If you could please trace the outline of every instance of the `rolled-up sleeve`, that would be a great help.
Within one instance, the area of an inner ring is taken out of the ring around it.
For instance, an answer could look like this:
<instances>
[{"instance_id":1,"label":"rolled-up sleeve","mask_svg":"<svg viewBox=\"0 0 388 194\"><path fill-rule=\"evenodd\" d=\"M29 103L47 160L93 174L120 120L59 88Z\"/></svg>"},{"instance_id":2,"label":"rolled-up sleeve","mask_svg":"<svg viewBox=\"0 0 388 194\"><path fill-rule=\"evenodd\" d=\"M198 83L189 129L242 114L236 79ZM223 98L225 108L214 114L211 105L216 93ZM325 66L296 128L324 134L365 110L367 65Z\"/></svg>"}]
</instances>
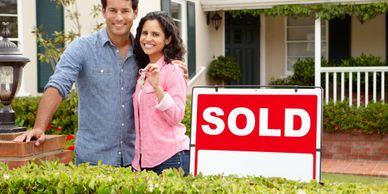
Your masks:
<instances>
[{"instance_id":1,"label":"rolled-up sleeve","mask_svg":"<svg viewBox=\"0 0 388 194\"><path fill-rule=\"evenodd\" d=\"M170 125L174 125L179 123L183 120L185 112L185 108L187 88L187 83L183 76L182 70L178 66L171 65L168 69L166 76L167 77L166 84L167 87L163 98L160 103L155 106L160 111L162 116Z\"/></svg>"},{"instance_id":2,"label":"rolled-up sleeve","mask_svg":"<svg viewBox=\"0 0 388 194\"><path fill-rule=\"evenodd\" d=\"M80 71L81 71L84 60L85 53L82 53L88 50L83 47L82 37L72 42L65 50L56 66L54 74L50 78L48 82L45 87L45 90L50 87L54 87L58 90L64 100L68 96L73 84L76 80Z\"/></svg>"}]
</instances>

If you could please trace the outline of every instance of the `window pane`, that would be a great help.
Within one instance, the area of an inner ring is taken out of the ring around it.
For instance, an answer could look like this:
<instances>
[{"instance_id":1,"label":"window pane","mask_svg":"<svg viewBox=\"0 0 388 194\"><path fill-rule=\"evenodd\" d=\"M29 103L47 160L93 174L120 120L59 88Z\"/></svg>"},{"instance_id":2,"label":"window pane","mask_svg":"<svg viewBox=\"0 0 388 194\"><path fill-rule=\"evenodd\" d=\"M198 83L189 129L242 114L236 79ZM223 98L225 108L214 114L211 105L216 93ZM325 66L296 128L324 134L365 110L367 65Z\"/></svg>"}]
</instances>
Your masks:
<instances>
[{"instance_id":1,"label":"window pane","mask_svg":"<svg viewBox=\"0 0 388 194\"><path fill-rule=\"evenodd\" d=\"M17 38L18 36L17 19L17 17L6 17L2 16L4 17L0 17L1 30L0 32L2 31L3 27L2 22L9 22L9 23L8 27L11 33L10 38Z\"/></svg>"},{"instance_id":2,"label":"window pane","mask_svg":"<svg viewBox=\"0 0 388 194\"><path fill-rule=\"evenodd\" d=\"M178 21L175 21L174 20L175 24L182 34L181 28L182 30L182 22Z\"/></svg>"},{"instance_id":3,"label":"window pane","mask_svg":"<svg viewBox=\"0 0 388 194\"><path fill-rule=\"evenodd\" d=\"M287 36L287 60L286 64L287 72L293 72L293 64L299 59L314 58L315 49L314 45L315 37L315 19L310 17L287 17L287 32L286 30ZM321 27L322 54L323 57L327 56L327 43L326 38L327 38L325 22L322 22Z\"/></svg>"},{"instance_id":4,"label":"window pane","mask_svg":"<svg viewBox=\"0 0 388 194\"><path fill-rule=\"evenodd\" d=\"M182 8L181 4L175 3L176 2L171 2L171 15L174 19L181 20L182 20Z\"/></svg>"},{"instance_id":5,"label":"window pane","mask_svg":"<svg viewBox=\"0 0 388 194\"><path fill-rule=\"evenodd\" d=\"M0 0L0 13L3 14L17 14L17 8L16 4L17 0Z\"/></svg>"}]
</instances>

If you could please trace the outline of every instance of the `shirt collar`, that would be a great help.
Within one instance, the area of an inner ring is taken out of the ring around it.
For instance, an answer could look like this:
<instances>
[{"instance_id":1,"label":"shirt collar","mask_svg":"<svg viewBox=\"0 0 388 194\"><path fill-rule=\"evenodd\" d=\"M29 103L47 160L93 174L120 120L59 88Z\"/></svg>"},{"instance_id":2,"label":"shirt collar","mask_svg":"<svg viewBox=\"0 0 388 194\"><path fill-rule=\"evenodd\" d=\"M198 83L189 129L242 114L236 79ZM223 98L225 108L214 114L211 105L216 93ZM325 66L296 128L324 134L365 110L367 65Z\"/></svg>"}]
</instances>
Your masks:
<instances>
[{"instance_id":1,"label":"shirt collar","mask_svg":"<svg viewBox=\"0 0 388 194\"><path fill-rule=\"evenodd\" d=\"M99 31L100 38L99 41L100 41L100 45L103 46L108 42L110 42L112 44L108 36L106 28L105 27L103 28Z\"/></svg>"},{"instance_id":2,"label":"shirt collar","mask_svg":"<svg viewBox=\"0 0 388 194\"><path fill-rule=\"evenodd\" d=\"M103 28L99 31L100 38L99 42L100 40L100 45L103 46L107 43L109 42L112 46L113 44L109 38L108 33L106 29L106 27L105 27ZM132 45L134 45L134 42L135 38L132 34L131 32L130 37L131 35Z\"/></svg>"},{"instance_id":3,"label":"shirt collar","mask_svg":"<svg viewBox=\"0 0 388 194\"><path fill-rule=\"evenodd\" d=\"M165 58L164 55L159 59L158 60L156 63L158 66L160 70L164 65L168 64L165 62Z\"/></svg>"}]
</instances>

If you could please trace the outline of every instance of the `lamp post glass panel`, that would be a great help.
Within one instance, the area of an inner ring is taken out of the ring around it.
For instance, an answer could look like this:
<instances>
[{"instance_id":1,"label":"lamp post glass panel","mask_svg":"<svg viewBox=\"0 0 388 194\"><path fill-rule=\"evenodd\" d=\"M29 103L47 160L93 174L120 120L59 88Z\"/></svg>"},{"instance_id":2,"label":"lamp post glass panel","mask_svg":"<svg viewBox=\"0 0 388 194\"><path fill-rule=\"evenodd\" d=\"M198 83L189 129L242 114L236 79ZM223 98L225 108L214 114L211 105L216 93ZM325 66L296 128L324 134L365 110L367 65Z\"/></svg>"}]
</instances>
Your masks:
<instances>
[{"instance_id":1,"label":"lamp post glass panel","mask_svg":"<svg viewBox=\"0 0 388 194\"><path fill-rule=\"evenodd\" d=\"M9 41L8 38L10 34L8 27L9 22L3 22L2 38L0 41L0 100L4 107L0 109L0 133L11 133L16 132L25 131L25 127L16 127L15 122L15 114L11 106L11 102L15 95L17 91L19 83L21 82L22 70L25 64L29 62L30 60L22 55L15 44Z\"/></svg>"},{"instance_id":2,"label":"lamp post glass panel","mask_svg":"<svg viewBox=\"0 0 388 194\"><path fill-rule=\"evenodd\" d=\"M221 26L221 22L222 18L217 12L212 16L211 21L212 19L212 23L216 30L219 30L217 29Z\"/></svg>"}]
</instances>

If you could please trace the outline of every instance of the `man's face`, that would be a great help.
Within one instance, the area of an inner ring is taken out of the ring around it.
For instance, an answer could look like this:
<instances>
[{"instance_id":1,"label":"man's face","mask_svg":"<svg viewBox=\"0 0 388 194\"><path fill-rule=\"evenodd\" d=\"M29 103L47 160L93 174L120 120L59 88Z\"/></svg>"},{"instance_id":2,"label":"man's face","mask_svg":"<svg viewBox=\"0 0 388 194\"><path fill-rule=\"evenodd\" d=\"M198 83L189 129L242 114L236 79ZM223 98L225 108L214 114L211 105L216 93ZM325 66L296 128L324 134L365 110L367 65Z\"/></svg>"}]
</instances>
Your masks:
<instances>
[{"instance_id":1,"label":"man's face","mask_svg":"<svg viewBox=\"0 0 388 194\"><path fill-rule=\"evenodd\" d=\"M103 15L105 19L108 33L109 33L111 39L112 38L125 37L129 37L130 30L132 26L133 22L137 15L137 10L133 10L132 7L132 1L130 0L107 0L107 5L105 9L103 9Z\"/></svg>"}]
</instances>

